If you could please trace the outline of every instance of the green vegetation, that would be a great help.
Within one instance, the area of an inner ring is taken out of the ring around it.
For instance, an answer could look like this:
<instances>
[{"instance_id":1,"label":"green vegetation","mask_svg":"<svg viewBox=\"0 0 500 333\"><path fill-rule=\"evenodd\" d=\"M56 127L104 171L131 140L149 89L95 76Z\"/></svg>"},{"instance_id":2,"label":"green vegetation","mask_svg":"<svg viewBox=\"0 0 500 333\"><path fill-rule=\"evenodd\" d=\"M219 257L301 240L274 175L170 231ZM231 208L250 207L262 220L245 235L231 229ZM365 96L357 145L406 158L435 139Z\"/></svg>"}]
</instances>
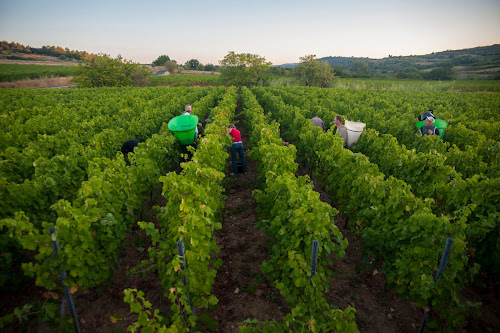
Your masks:
<instances>
[{"instance_id":1,"label":"green vegetation","mask_svg":"<svg viewBox=\"0 0 500 333\"><path fill-rule=\"evenodd\" d=\"M191 160L181 165L183 172L171 172L160 178L163 185L162 195L169 200L158 215L158 223L138 222L139 226L152 238L152 245L149 249L150 260L161 277L163 291L171 302L171 321L169 325L172 332L188 331L185 328L196 327L197 316L193 312L196 307L198 315L201 307L207 309L216 305L218 301L212 291L217 269L222 265L222 261L218 256L219 249L215 239L215 231L223 228L220 219L224 204L222 183L228 155L227 150L231 143L230 137L226 134L226 127L236 110L237 92L235 86L227 90L219 104L209 111L214 120L206 126L203 137ZM175 242L183 240L188 264L186 268L178 254L178 248ZM209 110L192 106L199 118L204 119ZM149 327L151 322L138 320L137 326ZM182 282L184 278L189 281L188 285Z\"/></svg>"},{"instance_id":2,"label":"green vegetation","mask_svg":"<svg viewBox=\"0 0 500 333\"><path fill-rule=\"evenodd\" d=\"M296 177L297 159L313 169L313 174L337 203L363 241L364 251L374 259L374 265L401 298L411 300L423 307L430 305L439 318L442 330L453 330L462 324L470 304L461 304L459 296L466 284L479 276L496 277L500 267L498 232L499 179L498 175L499 93L426 91L445 83L435 82L353 79L342 79L333 81L366 86L325 89L314 87L257 87L240 89L220 87L62 89L57 91L0 89L1 162L0 243L0 287L19 285L19 267L42 288L59 290L58 267L68 271L67 284L85 290L102 283L111 277L128 233L137 224L144 199L162 180L166 203L153 222L138 222L151 241L136 240L136 246L148 247L149 259L142 262L140 267L159 274L164 295L170 299L166 314L152 309L141 291L127 290L125 300L139 317L131 328L198 328L203 323L215 321L198 311L190 317L192 307L212 310L218 302L212 290L216 271L221 262L214 232L220 228L224 200L223 181L230 138L224 132L228 123L232 121L239 97L250 136L251 156L257 161L258 177L253 194L261 217L257 225L265 230L269 239L269 256L259 273L277 289L266 297L280 293L292 311L281 321L244 320L242 331L294 331L299 329L322 331L356 331L355 308L339 309L326 301L328 286L334 282L331 259L342 256L348 243L333 223L336 210L321 202L308 176ZM179 145L165 123L180 112L186 103L190 103L199 119L212 118L191 161L181 164L182 172L169 172L178 168ZM330 124L337 113L369 125L354 149L368 156L345 149ZM429 108L449 123L443 142L414 136L416 116ZM50 319L52 311L22 305L0 322L28 321L37 314ZM433 280L447 236L455 239L448 267L437 284ZM133 136L141 142L131 158L134 167L127 167L119 150L122 143ZM314 276L309 269L312 240L319 240L317 272ZM181 267L174 240L184 239L188 268ZM310 122L311 113L317 113L330 128L324 132ZM54 258L50 244L54 238L62 243L58 258ZM187 75L171 75L158 78L179 80L195 76ZM51 236L46 227L55 226L56 234ZM189 285L182 285L181 276L189 278ZM219 79L214 75L198 75L202 78ZM250 284L244 288L251 293L256 285ZM282 137L292 144L283 146ZM465 87L479 82L463 82ZM351 298L361 297L352 291Z\"/></svg>"},{"instance_id":3,"label":"green vegetation","mask_svg":"<svg viewBox=\"0 0 500 333\"><path fill-rule=\"evenodd\" d=\"M477 253L472 258L480 263L484 272L498 274L500 270L500 257L496 255L484 255L492 245L499 246L497 214L500 188L498 151L500 151L500 116L497 111L500 107L500 94L484 93L429 92L395 91L316 89L295 88L291 89L276 89L270 90L286 103L300 108L308 113L317 112L326 124L331 124L335 115L340 114L347 119L366 123L367 127L354 150L368 156L386 176L392 176L402 180L411 186L411 191L415 196L431 200L429 206L436 216L446 216L453 224L466 222L466 241ZM425 101L435 114L449 123L443 140L436 141L429 137L414 136L416 117L425 106L421 101Z\"/></svg>"},{"instance_id":4,"label":"green vegetation","mask_svg":"<svg viewBox=\"0 0 500 333\"><path fill-rule=\"evenodd\" d=\"M13 42L1 41L0 44L0 51L5 54L12 55L18 54L35 55L49 56L53 57L57 57L61 60L81 60L90 55L90 54L84 51L78 51L70 50L67 48L63 48L59 46L44 46L40 48L37 48L29 46L25 46L21 44ZM33 60L32 58L18 57L19 59L28 60Z\"/></svg>"},{"instance_id":5,"label":"green vegetation","mask_svg":"<svg viewBox=\"0 0 500 333\"><path fill-rule=\"evenodd\" d=\"M439 205L435 199L414 195L412 187L405 180L384 174L366 156L341 148L342 140L330 129L324 132L310 121L311 113L316 112L327 124L337 114L358 114L356 118L347 118L371 124L372 118L379 127L389 131L405 126L399 123L397 117L414 118L411 104L406 107L398 107L399 112L385 111L392 103L384 97L395 92L355 91L345 91L333 89L299 88L284 89L254 87L252 90L263 107L274 120L280 123L282 134L286 140L297 146L297 156L304 163L314 169L314 174L330 194L339 201L339 206L350 218L351 227L356 229L362 238L365 252L379 259L389 286L394 288L400 297L414 301L420 306L430 305L439 312L439 317L446 330L453 330L464 324L464 316L472 304L462 304L458 296L462 289L477 275L479 254L474 257L475 248L474 237L489 235L487 243L499 245L497 211L499 181L475 176L462 182L446 174L433 175L439 165L425 158L419 161L403 157L394 167L398 170L408 163L415 173L408 177L434 177L442 176L445 183L440 193L447 193L447 197L439 196ZM438 268L440 255L447 237L454 238L453 250L444 275L435 284L433 276ZM389 150L384 161L397 159L398 150ZM435 210L438 206L451 208L451 204L455 206L452 214ZM425 185L433 189L434 184L430 178ZM356 98L347 97L352 93L357 94ZM387 116L391 112L396 119ZM382 143L378 149L386 148Z\"/></svg>"},{"instance_id":6,"label":"green vegetation","mask_svg":"<svg viewBox=\"0 0 500 333\"><path fill-rule=\"evenodd\" d=\"M294 70L295 74L301 83L306 86L328 87L333 79L334 75L333 68L326 62L321 62L317 61L315 55L307 55L300 58L301 62L299 64Z\"/></svg>"},{"instance_id":7,"label":"green vegetation","mask_svg":"<svg viewBox=\"0 0 500 333\"><path fill-rule=\"evenodd\" d=\"M500 92L500 82L493 80L461 81L436 81L414 80L380 79L346 78L335 78L329 82L329 86L333 88L362 90L367 89L379 90L441 91L476 92ZM152 76L149 81L151 86L160 86L164 85L173 86L190 86L223 85L220 75L190 74L188 75L170 75ZM260 86L279 87L295 87L302 85L296 77L286 76L274 73L280 70L273 66L269 71L262 74L259 79L256 85Z\"/></svg>"},{"instance_id":8,"label":"green vegetation","mask_svg":"<svg viewBox=\"0 0 500 333\"><path fill-rule=\"evenodd\" d=\"M187 70L191 70L208 71L214 71L218 70L218 66L209 63L205 65L202 64L199 60L195 59L191 59L185 63L183 67Z\"/></svg>"},{"instance_id":9,"label":"green vegetation","mask_svg":"<svg viewBox=\"0 0 500 333\"><path fill-rule=\"evenodd\" d=\"M344 78L336 78L331 82L331 87L335 88L350 89L355 89L394 90L430 91L449 91L472 92L479 92L483 91L488 92L500 92L500 82L495 80L459 81L436 81L414 80L379 79L366 79Z\"/></svg>"},{"instance_id":10,"label":"green vegetation","mask_svg":"<svg viewBox=\"0 0 500 333\"><path fill-rule=\"evenodd\" d=\"M320 69L325 67L327 63L321 63L321 67L316 68L317 72L306 70L305 64L301 64L297 69L286 69L275 66L260 74L255 85L274 87L286 87L299 86L307 84L314 86L326 86L334 88L349 89L401 90L426 91L495 92L500 92L500 80L470 80L432 81L424 80L410 68L405 71L407 77L412 77L416 79L384 79L362 78L350 78L336 77L328 81L323 79L330 76L331 66L325 69L323 77ZM7 82L21 79L66 76L76 75L80 70L75 66L55 66L33 65L0 64L0 82ZM225 84L220 75L192 74L185 75L172 75L150 76L146 85L153 86L215 86ZM176 71L178 67L175 62L169 62L173 65L171 70ZM139 80L145 86L146 78L141 75ZM338 75L338 69L335 69L335 74ZM305 75L310 72L310 76ZM205 69L209 68L206 64Z\"/></svg>"},{"instance_id":11,"label":"green vegetation","mask_svg":"<svg viewBox=\"0 0 500 333\"><path fill-rule=\"evenodd\" d=\"M185 69L189 69L196 70L201 68L202 64L196 59L192 59L188 61L187 61L184 66Z\"/></svg>"},{"instance_id":12,"label":"green vegetation","mask_svg":"<svg viewBox=\"0 0 500 333\"><path fill-rule=\"evenodd\" d=\"M152 62L152 66L161 66L170 67L169 73L173 74L180 69L190 70L207 71L215 71L219 67L209 63L204 65L197 59L191 59L187 61L184 65L178 65L176 61L171 59L168 55L160 55L156 60ZM169 65L168 62L173 62ZM178 67L182 67L181 69Z\"/></svg>"},{"instance_id":13,"label":"green vegetation","mask_svg":"<svg viewBox=\"0 0 500 333\"><path fill-rule=\"evenodd\" d=\"M271 68L271 63L266 61L265 58L255 54L245 53L237 54L231 51L220 62L221 68L221 80L227 85L246 86L255 85L258 81L261 75Z\"/></svg>"},{"instance_id":14,"label":"green vegetation","mask_svg":"<svg viewBox=\"0 0 500 333\"><path fill-rule=\"evenodd\" d=\"M149 86L215 86L222 85L220 75L208 74L190 74L186 75L162 75L154 76L150 77L149 82Z\"/></svg>"},{"instance_id":15,"label":"green vegetation","mask_svg":"<svg viewBox=\"0 0 500 333\"><path fill-rule=\"evenodd\" d=\"M270 121L270 117L264 115L264 110L257 101L254 94L247 88L242 88L242 102L253 147L250 155L258 161L258 173L262 186L253 192L261 214L260 228L266 231L270 240L270 259L262 263L262 271L280 292L291 308L291 312L285 317L282 324L276 321L262 322L255 320L245 321L246 326L243 332L255 332L257 327L263 326L263 332L286 331L299 331L306 326L313 332L356 332L357 328L354 320L355 309L348 306L345 310L333 309L324 297L333 275L331 257L343 257L348 243L334 223L334 217L338 211L319 199L319 194L311 188L309 176L297 177L296 149L293 145L284 147L280 134L279 124ZM317 275L310 272L310 258L313 240L318 241L318 256Z\"/></svg>"},{"instance_id":16,"label":"green vegetation","mask_svg":"<svg viewBox=\"0 0 500 333\"><path fill-rule=\"evenodd\" d=\"M148 70L143 66L125 60L120 56L114 59L106 55L88 56L83 65L78 66L78 73L73 80L81 85L78 85L83 88L88 87L105 87L128 86L147 86L147 79L150 74Z\"/></svg>"},{"instance_id":17,"label":"green vegetation","mask_svg":"<svg viewBox=\"0 0 500 333\"><path fill-rule=\"evenodd\" d=\"M318 59L320 61L325 61L335 68L337 75L341 77L388 78L395 78L437 80L448 80L459 79L463 80L490 79L500 80L500 44L496 44L491 46L480 47L469 49L438 52L426 55L395 56L391 55L382 59L359 58L349 57L326 57Z\"/></svg>"},{"instance_id":18,"label":"green vegetation","mask_svg":"<svg viewBox=\"0 0 500 333\"><path fill-rule=\"evenodd\" d=\"M168 55L161 55L154 61L152 63L153 66L164 66L167 61L170 61L170 59Z\"/></svg>"},{"instance_id":19,"label":"green vegetation","mask_svg":"<svg viewBox=\"0 0 500 333\"><path fill-rule=\"evenodd\" d=\"M75 75L78 71L77 66L61 66L39 65L32 65L10 64L0 64L0 82L7 82L20 80L27 79L48 78L53 77L62 77L71 76Z\"/></svg>"},{"instance_id":20,"label":"green vegetation","mask_svg":"<svg viewBox=\"0 0 500 333\"><path fill-rule=\"evenodd\" d=\"M68 272L69 285L76 283L83 289L102 282L111 277L122 240L140 210L144 198L158 181L158 177L175 166L179 156L175 138L167 128L166 122L181 110L186 102L196 107L206 109L215 103L221 91L214 88L150 88L138 89L124 88L102 89L68 89L63 97L59 91L21 90L7 90L12 104L30 94L45 97L52 110L33 123L17 122L18 112L9 113L6 118L13 127L5 128L6 134L22 136L26 128L52 118L62 127L53 135L47 134L28 143L28 147L10 147L2 151L2 181L1 191L6 200L2 201L0 227L2 234L0 244L7 245L4 239L15 240L27 250L39 252L34 262L23 264L26 274L37 277L37 284L48 289L55 289L59 280L50 244L50 236L44 224L55 225L58 238L68 249L72 249L69 261L64 252L59 253L60 262ZM136 150L134 168L127 167L121 153L117 153L123 143L131 137L143 141ZM17 272L21 263L11 261L6 248L2 248L0 262L3 272ZM12 171L22 169L30 163L34 170L25 170L23 177L16 176ZM1 281L12 286L8 278ZM49 145L43 144L46 140L51 141ZM27 110L34 107L26 105Z\"/></svg>"},{"instance_id":21,"label":"green vegetation","mask_svg":"<svg viewBox=\"0 0 500 333\"><path fill-rule=\"evenodd\" d=\"M165 62L164 66L170 74L174 74L177 70L178 66L176 62L171 60L170 60L166 62Z\"/></svg>"}]
</instances>

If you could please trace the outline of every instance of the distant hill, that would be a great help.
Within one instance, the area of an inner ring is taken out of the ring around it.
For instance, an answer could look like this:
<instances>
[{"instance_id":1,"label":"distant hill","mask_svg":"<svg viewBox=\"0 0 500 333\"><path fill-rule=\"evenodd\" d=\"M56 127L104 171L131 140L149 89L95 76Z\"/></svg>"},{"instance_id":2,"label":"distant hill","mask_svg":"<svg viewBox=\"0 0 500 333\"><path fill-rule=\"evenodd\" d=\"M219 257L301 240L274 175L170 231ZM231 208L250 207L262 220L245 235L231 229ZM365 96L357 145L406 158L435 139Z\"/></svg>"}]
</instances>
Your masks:
<instances>
[{"instance_id":1,"label":"distant hill","mask_svg":"<svg viewBox=\"0 0 500 333\"><path fill-rule=\"evenodd\" d=\"M495 45L459 50L449 50L440 52L436 52L426 55L392 56L381 59L346 57L327 57L319 58L318 61L325 61L335 68L337 75L348 77L388 77L411 78L444 79L456 78L457 79L500 79L500 43ZM293 64L284 64L278 66L284 68L294 68L298 63Z\"/></svg>"},{"instance_id":2,"label":"distant hill","mask_svg":"<svg viewBox=\"0 0 500 333\"><path fill-rule=\"evenodd\" d=\"M85 51L72 50L58 46L44 46L40 48L32 47L28 45L26 46L22 44L14 42L0 41L0 52L1 58L16 60L33 60L33 58L41 58L38 60L45 60L44 57L48 57L57 58L63 61L78 61L83 59L90 54Z\"/></svg>"}]
</instances>

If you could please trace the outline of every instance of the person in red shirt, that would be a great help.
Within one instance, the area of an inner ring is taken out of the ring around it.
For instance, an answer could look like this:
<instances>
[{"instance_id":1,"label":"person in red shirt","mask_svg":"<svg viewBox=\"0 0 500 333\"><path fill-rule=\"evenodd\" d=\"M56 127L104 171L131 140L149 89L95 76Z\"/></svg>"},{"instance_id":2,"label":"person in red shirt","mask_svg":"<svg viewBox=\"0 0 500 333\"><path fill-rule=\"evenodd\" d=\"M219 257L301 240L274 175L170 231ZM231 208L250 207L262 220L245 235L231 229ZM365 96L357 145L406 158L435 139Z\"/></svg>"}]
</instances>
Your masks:
<instances>
[{"instance_id":1,"label":"person in red shirt","mask_svg":"<svg viewBox=\"0 0 500 333\"><path fill-rule=\"evenodd\" d=\"M227 132L233 139L231 148L231 152L233 171L230 175L233 176L238 173L238 169L237 165L236 156L238 154L243 167L244 174L247 174L247 167L246 162L244 156L244 149L241 137L240 131L236 129L235 125L231 124L227 127Z\"/></svg>"}]
</instances>

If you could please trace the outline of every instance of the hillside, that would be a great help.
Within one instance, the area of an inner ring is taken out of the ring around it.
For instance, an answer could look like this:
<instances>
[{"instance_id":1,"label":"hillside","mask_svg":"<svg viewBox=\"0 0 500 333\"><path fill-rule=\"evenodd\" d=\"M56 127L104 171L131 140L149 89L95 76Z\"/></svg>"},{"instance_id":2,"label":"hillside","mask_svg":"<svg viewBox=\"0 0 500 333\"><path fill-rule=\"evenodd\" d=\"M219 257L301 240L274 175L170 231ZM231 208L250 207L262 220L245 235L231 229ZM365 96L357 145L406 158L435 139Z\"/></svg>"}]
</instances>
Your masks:
<instances>
[{"instance_id":1,"label":"hillside","mask_svg":"<svg viewBox=\"0 0 500 333\"><path fill-rule=\"evenodd\" d=\"M461 79L500 79L500 44L494 44L496 45L486 46L460 50L449 50L441 52L436 52L426 55L391 56L381 59L346 57L325 57L317 59L320 61L327 61L330 65L335 67L338 76L367 77L393 77L413 79L420 79L424 78L433 79L447 79L439 76L444 73L452 78ZM284 64L279 66L283 68L292 68L298 64L294 64ZM432 73L436 75L429 77L424 77Z\"/></svg>"}]
</instances>

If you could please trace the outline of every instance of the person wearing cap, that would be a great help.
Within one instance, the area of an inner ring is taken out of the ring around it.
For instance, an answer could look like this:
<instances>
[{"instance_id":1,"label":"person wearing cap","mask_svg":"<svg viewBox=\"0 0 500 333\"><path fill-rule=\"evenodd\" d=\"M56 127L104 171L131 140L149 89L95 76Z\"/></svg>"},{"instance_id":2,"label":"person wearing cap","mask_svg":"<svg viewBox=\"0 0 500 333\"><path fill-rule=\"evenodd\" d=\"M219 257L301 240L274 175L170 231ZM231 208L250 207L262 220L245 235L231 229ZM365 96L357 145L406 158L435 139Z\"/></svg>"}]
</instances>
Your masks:
<instances>
[{"instance_id":1,"label":"person wearing cap","mask_svg":"<svg viewBox=\"0 0 500 333\"><path fill-rule=\"evenodd\" d=\"M421 121L425 120L428 116L435 117L433 113L433 110L429 110L425 112L416 118L420 121Z\"/></svg>"},{"instance_id":2,"label":"person wearing cap","mask_svg":"<svg viewBox=\"0 0 500 333\"><path fill-rule=\"evenodd\" d=\"M342 147L347 148L347 141L348 135L346 127L341 123L343 123L343 119L342 116L338 115L334 118L334 123L337 127L337 132L340 133L340 137L343 138L344 142Z\"/></svg>"},{"instance_id":3,"label":"person wearing cap","mask_svg":"<svg viewBox=\"0 0 500 333\"><path fill-rule=\"evenodd\" d=\"M318 116L317 113L314 113L312 118L311 121L314 125L322 128L324 132L325 128L324 123Z\"/></svg>"},{"instance_id":4,"label":"person wearing cap","mask_svg":"<svg viewBox=\"0 0 500 333\"><path fill-rule=\"evenodd\" d=\"M426 116L424 125L417 131L420 132L422 136L429 135L439 135L439 129L434 126L433 125L435 121L434 117L432 116Z\"/></svg>"},{"instance_id":5,"label":"person wearing cap","mask_svg":"<svg viewBox=\"0 0 500 333\"><path fill-rule=\"evenodd\" d=\"M231 150L233 172L229 174L232 176L238 174L238 169L237 165L236 156L238 154L243 167L244 174L247 174L247 167L246 162L244 156L244 149L241 137L240 131L236 129L235 125L231 124L227 126L227 132L233 139Z\"/></svg>"}]
</instances>

